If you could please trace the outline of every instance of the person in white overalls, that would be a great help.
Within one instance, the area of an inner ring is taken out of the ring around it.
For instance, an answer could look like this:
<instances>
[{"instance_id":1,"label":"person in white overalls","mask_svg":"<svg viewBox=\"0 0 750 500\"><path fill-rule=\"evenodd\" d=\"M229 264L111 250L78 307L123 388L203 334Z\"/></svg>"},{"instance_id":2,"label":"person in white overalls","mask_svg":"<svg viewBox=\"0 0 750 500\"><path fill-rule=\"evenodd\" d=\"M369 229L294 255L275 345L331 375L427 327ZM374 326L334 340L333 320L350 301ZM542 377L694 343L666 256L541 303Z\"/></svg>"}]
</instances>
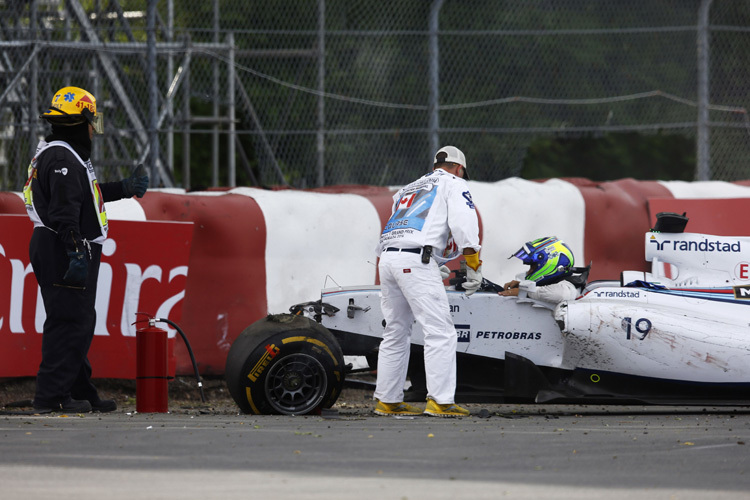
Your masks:
<instances>
[{"instance_id":1,"label":"person in white overalls","mask_svg":"<svg viewBox=\"0 0 750 500\"><path fill-rule=\"evenodd\" d=\"M435 154L432 171L399 190L393 197L392 215L382 231L378 247L382 310L386 324L378 356L375 413L379 415L425 415L451 417L469 415L468 411L455 404L457 334L452 321L447 296L441 275L441 265L463 253L467 266L467 280L463 285L467 295L473 294L482 283L478 217L467 183L466 159L462 151L453 146L445 146ZM415 319L424 332L424 360L427 390L427 404L424 411L403 401L409 359L411 329Z\"/></svg>"}]
</instances>

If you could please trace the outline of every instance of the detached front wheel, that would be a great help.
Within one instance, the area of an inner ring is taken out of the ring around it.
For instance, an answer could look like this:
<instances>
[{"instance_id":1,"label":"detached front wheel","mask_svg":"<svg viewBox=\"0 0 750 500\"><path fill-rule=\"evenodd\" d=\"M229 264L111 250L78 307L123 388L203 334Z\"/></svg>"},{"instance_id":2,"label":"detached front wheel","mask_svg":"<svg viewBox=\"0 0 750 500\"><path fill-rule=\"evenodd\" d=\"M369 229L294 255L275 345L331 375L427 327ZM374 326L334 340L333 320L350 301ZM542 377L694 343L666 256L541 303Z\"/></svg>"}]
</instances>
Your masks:
<instances>
[{"instance_id":1,"label":"detached front wheel","mask_svg":"<svg viewBox=\"0 0 750 500\"><path fill-rule=\"evenodd\" d=\"M344 381L344 364L342 351L334 337L326 328L306 317L287 314L271 315L258 321L244 330L232 345L227 358L225 375L230 394L244 413L298 415L311 413L332 406L340 394Z\"/></svg>"}]
</instances>

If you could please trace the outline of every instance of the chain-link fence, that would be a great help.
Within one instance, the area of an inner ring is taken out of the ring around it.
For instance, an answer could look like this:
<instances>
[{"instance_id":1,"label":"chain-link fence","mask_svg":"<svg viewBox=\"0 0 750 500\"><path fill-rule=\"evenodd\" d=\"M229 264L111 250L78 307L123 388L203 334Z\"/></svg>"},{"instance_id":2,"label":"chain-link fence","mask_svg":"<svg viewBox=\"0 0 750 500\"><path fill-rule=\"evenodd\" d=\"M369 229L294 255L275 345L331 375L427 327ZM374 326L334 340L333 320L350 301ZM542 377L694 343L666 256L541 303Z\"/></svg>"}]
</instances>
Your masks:
<instances>
[{"instance_id":1,"label":"chain-link fence","mask_svg":"<svg viewBox=\"0 0 750 500\"><path fill-rule=\"evenodd\" d=\"M596 0L431 0L158 0L0 0L0 189L21 189L32 152L47 128L38 118L57 89L71 84L92 91L105 118L105 137L94 140L93 160L102 181L119 178L140 161L146 163L163 186L290 185L300 187L354 183L381 185L406 183L429 168L431 156L440 145L455 144L465 151L473 179L492 181L519 174L528 145L539 136L570 137L622 132L683 134L696 140L696 178L730 180L750 178L746 81L750 70L750 2L743 0L706 0L605 2Z\"/></svg>"}]
</instances>

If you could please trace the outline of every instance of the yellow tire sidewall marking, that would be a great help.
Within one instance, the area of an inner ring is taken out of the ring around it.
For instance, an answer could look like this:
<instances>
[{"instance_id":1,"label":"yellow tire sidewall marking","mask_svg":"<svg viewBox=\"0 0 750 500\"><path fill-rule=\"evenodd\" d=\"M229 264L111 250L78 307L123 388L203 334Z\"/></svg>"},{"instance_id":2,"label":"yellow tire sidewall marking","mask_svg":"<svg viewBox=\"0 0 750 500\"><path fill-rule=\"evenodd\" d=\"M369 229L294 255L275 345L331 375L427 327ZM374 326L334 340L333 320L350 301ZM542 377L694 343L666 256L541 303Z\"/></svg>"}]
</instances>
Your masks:
<instances>
[{"instance_id":1,"label":"yellow tire sidewall marking","mask_svg":"<svg viewBox=\"0 0 750 500\"><path fill-rule=\"evenodd\" d=\"M327 345L323 342L309 337L301 336L294 337L290 337L282 339L282 344L286 344L294 342L307 342L317 346L324 350L331 358L335 366L338 366L338 362L332 352Z\"/></svg>"},{"instance_id":2,"label":"yellow tire sidewall marking","mask_svg":"<svg viewBox=\"0 0 750 500\"><path fill-rule=\"evenodd\" d=\"M255 414L261 414L254 403L251 392L251 388L250 387L246 387L246 396L251 408Z\"/></svg>"}]
</instances>

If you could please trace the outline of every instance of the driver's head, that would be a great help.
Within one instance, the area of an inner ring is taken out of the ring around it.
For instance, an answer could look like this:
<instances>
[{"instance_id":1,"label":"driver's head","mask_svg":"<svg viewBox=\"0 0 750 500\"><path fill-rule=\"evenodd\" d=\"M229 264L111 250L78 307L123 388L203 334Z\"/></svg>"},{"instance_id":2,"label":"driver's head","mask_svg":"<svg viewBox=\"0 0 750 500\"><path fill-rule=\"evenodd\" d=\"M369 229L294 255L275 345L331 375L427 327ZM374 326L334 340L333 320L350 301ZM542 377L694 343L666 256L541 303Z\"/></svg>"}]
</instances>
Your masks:
<instances>
[{"instance_id":1,"label":"driver's head","mask_svg":"<svg viewBox=\"0 0 750 500\"><path fill-rule=\"evenodd\" d=\"M510 257L520 258L524 264L529 265L529 269L526 274L526 279L533 281L540 285L552 284L571 274L574 264L574 257L572 251L564 242L553 236L540 238L526 243Z\"/></svg>"}]
</instances>

